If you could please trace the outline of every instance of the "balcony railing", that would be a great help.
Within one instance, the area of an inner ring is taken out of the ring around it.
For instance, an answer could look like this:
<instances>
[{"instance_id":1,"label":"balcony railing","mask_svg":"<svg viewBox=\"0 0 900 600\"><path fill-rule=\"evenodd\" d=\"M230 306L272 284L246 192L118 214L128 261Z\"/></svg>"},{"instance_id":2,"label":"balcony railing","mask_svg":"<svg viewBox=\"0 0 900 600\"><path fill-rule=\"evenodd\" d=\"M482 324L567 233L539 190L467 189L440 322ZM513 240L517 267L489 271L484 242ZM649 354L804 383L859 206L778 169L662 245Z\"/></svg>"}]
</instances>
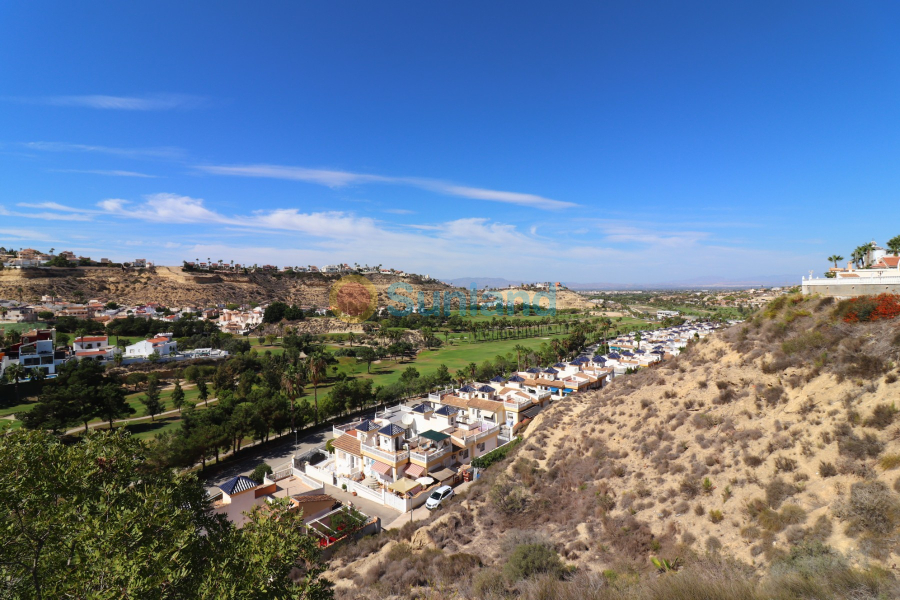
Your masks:
<instances>
[{"instance_id":1,"label":"balcony railing","mask_svg":"<svg viewBox=\"0 0 900 600\"><path fill-rule=\"evenodd\" d=\"M494 426L490 427L477 434L476 434L474 438L476 442L487 437L492 435L500 430L499 424Z\"/></svg>"},{"instance_id":2,"label":"balcony railing","mask_svg":"<svg viewBox=\"0 0 900 600\"><path fill-rule=\"evenodd\" d=\"M530 400L515 401L517 400L504 400L504 404L505 408L509 409L518 410L528 406L534 402Z\"/></svg>"},{"instance_id":3,"label":"balcony railing","mask_svg":"<svg viewBox=\"0 0 900 600\"><path fill-rule=\"evenodd\" d=\"M435 451L434 450L423 453L419 452L411 451L409 455L411 459L417 460L426 464L433 462L441 458L450 452L451 448L449 445L443 448Z\"/></svg>"},{"instance_id":4,"label":"balcony railing","mask_svg":"<svg viewBox=\"0 0 900 600\"><path fill-rule=\"evenodd\" d=\"M409 451L390 452L376 447L365 444L361 444L361 450L368 453L373 456L380 458L393 464L395 464L401 461L408 459L410 455Z\"/></svg>"}]
</instances>

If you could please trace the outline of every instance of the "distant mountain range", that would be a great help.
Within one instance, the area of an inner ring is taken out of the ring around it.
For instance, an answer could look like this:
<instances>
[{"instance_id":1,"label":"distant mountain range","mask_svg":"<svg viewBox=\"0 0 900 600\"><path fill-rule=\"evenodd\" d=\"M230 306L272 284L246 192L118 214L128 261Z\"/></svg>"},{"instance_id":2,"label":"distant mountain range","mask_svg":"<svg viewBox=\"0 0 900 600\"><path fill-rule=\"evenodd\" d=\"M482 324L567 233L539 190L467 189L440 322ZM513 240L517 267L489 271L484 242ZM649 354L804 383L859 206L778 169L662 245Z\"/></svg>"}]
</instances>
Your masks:
<instances>
[{"instance_id":1,"label":"distant mountain range","mask_svg":"<svg viewBox=\"0 0 900 600\"><path fill-rule=\"evenodd\" d=\"M732 279L714 276L705 276L688 279L663 282L638 284L627 283L593 282L585 283L579 282L564 281L560 282L571 290L639 290L662 289L733 288L742 288L799 285L799 275L763 275L759 276ZM486 287L495 288L506 287L523 283L534 283L534 281L511 280L494 277L461 277L448 280L445 282L456 287L470 288L474 284L479 290Z\"/></svg>"}]
</instances>

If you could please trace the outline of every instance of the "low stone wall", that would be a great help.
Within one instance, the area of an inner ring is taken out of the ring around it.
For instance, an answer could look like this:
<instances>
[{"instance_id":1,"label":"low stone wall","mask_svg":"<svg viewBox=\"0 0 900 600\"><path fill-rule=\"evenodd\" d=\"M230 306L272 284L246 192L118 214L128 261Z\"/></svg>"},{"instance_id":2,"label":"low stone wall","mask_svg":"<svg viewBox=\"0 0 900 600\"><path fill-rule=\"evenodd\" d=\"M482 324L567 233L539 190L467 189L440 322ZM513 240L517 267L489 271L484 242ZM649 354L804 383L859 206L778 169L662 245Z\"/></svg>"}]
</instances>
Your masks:
<instances>
[{"instance_id":1,"label":"low stone wall","mask_svg":"<svg viewBox=\"0 0 900 600\"><path fill-rule=\"evenodd\" d=\"M865 295L876 295L884 293L895 294L900 294L900 278L889 278L892 280L897 279L898 281L847 280L841 281L826 279L822 280L818 279L803 281L801 288L803 294L817 294L830 297L847 298Z\"/></svg>"}]
</instances>

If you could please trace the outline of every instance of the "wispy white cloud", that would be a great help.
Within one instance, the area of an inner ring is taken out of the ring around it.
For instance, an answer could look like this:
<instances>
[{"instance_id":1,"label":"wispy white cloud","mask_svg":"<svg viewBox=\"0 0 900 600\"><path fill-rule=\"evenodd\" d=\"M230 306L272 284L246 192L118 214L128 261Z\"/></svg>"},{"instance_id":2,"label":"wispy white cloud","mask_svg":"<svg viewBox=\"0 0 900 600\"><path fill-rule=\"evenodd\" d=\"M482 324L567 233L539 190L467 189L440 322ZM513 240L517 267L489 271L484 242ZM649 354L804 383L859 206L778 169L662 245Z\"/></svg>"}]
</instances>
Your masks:
<instances>
[{"instance_id":1,"label":"wispy white cloud","mask_svg":"<svg viewBox=\"0 0 900 600\"><path fill-rule=\"evenodd\" d=\"M96 153L135 158L176 159L182 158L185 154L184 150L174 147L136 148L127 148L57 142L36 141L22 144L22 146L33 151L62 152Z\"/></svg>"},{"instance_id":2,"label":"wispy white cloud","mask_svg":"<svg viewBox=\"0 0 900 600\"><path fill-rule=\"evenodd\" d=\"M93 217L91 214L79 211L66 210L68 208L52 203L40 203L34 204L22 203L18 203L17 206L25 208L36 209L54 209L61 212L50 212L46 210L11 211L4 206L0 205L0 215L4 216L53 221L91 221Z\"/></svg>"},{"instance_id":3,"label":"wispy white cloud","mask_svg":"<svg viewBox=\"0 0 900 600\"><path fill-rule=\"evenodd\" d=\"M477 200L506 203L546 210L556 210L575 207L575 203L546 198L538 195L465 186L439 180L411 177L396 177L356 173L344 171L273 165L200 165L195 168L208 174L280 179L298 181L333 187L340 187L355 184L377 183L410 186L440 194Z\"/></svg>"},{"instance_id":4,"label":"wispy white cloud","mask_svg":"<svg viewBox=\"0 0 900 600\"><path fill-rule=\"evenodd\" d=\"M277 179L300 181L333 187L341 187L352 184L376 182L391 183L391 178L374 175L361 174L332 170L272 165L244 165L226 166L208 165L194 167L199 170L210 174Z\"/></svg>"},{"instance_id":5,"label":"wispy white cloud","mask_svg":"<svg viewBox=\"0 0 900 600\"><path fill-rule=\"evenodd\" d=\"M31 104L66 107L79 107L106 110L149 111L196 108L204 104L206 100L203 97L185 94L153 94L140 96L84 95L70 95L39 97L8 97L3 99L8 101Z\"/></svg>"},{"instance_id":6,"label":"wispy white cloud","mask_svg":"<svg viewBox=\"0 0 900 600\"><path fill-rule=\"evenodd\" d=\"M395 208L393 209L386 209L382 212L393 214L402 215L408 215L415 214L415 211L410 210L406 209L399 209Z\"/></svg>"},{"instance_id":7,"label":"wispy white cloud","mask_svg":"<svg viewBox=\"0 0 900 600\"><path fill-rule=\"evenodd\" d=\"M5 239L9 239L27 241L50 241L54 239L46 232L44 232L19 228L11 229L0 228L0 233ZM0 214L5 214L3 211L4 209L0 205Z\"/></svg>"},{"instance_id":8,"label":"wispy white cloud","mask_svg":"<svg viewBox=\"0 0 900 600\"><path fill-rule=\"evenodd\" d=\"M69 169L55 169L51 172L66 173L90 174L109 176L144 178L156 178L159 176L132 171L120 170L91 170Z\"/></svg>"}]
</instances>

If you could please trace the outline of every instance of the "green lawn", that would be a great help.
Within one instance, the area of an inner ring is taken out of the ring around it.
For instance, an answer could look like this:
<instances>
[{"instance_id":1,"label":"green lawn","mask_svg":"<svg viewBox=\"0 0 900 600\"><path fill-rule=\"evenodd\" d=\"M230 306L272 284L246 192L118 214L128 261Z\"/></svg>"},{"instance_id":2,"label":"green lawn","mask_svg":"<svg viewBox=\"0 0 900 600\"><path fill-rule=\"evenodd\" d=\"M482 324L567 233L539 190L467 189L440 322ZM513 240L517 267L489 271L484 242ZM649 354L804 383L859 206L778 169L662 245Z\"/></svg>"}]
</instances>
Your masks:
<instances>
[{"instance_id":1,"label":"green lawn","mask_svg":"<svg viewBox=\"0 0 900 600\"><path fill-rule=\"evenodd\" d=\"M422 376L436 371L442 363L452 371L462 368L473 362L480 365L486 359L493 359L497 354L515 353L515 346L520 344L527 348L536 348L552 339L565 337L565 334L552 334L543 337L490 341L471 343L466 341L455 345L445 345L437 349L420 352L415 359L409 361L385 360L371 365L371 373L367 375L365 363L358 363L354 357L338 357L338 371L352 377L356 376L373 379L376 386L389 384L399 380L401 373L409 366L414 366ZM330 382L319 386L320 393L330 387ZM307 395L313 392L312 386L306 386ZM333 376L333 371L329 368L329 376Z\"/></svg>"},{"instance_id":2,"label":"green lawn","mask_svg":"<svg viewBox=\"0 0 900 600\"><path fill-rule=\"evenodd\" d=\"M4 322L0 324L0 329L4 329L6 332L17 331L22 333L36 329L41 329L48 328L49 324L44 322L22 323Z\"/></svg>"},{"instance_id":3,"label":"green lawn","mask_svg":"<svg viewBox=\"0 0 900 600\"><path fill-rule=\"evenodd\" d=\"M128 404L135 409L135 413L127 418L134 418L147 416L146 408L140 399L145 396L143 392L128 394L126 397ZM163 405L163 412L175 409L171 400L172 388L161 391L160 398ZM191 402L195 403L199 402L199 392L195 387L184 389L186 402ZM213 391L210 391L211 396ZM99 421L99 418L94 421Z\"/></svg>"},{"instance_id":4,"label":"green lawn","mask_svg":"<svg viewBox=\"0 0 900 600\"><path fill-rule=\"evenodd\" d=\"M22 413L27 412L33 409L37 402L25 401L22 403L3 408L0 408L0 417L3 417L12 414Z\"/></svg>"}]
</instances>

